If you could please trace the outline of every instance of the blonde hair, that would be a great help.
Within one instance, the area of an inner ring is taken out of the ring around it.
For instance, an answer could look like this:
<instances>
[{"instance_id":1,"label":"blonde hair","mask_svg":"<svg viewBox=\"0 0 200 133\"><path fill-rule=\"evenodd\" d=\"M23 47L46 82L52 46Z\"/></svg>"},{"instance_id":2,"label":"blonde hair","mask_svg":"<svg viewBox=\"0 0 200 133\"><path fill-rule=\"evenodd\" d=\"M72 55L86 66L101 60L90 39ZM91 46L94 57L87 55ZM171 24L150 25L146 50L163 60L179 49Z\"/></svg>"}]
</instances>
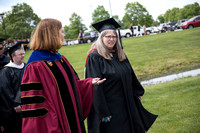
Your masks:
<instances>
[{"instance_id":1,"label":"blonde hair","mask_svg":"<svg viewBox=\"0 0 200 133\"><path fill-rule=\"evenodd\" d=\"M49 51L55 53L59 50L63 42L62 42L59 31L62 27L62 26L61 22L55 19L42 19L38 24L35 30L35 32L34 30L31 37L30 48L30 49L35 50L44 50Z\"/></svg>"},{"instance_id":2,"label":"blonde hair","mask_svg":"<svg viewBox=\"0 0 200 133\"><path fill-rule=\"evenodd\" d=\"M95 48L96 48L99 54L104 58L108 60L112 60L111 56L109 51L103 42L103 37L111 30L105 30L101 32L98 38L92 45L90 50L94 49ZM114 30L112 30L117 37L116 43L114 47L114 49L117 54L120 61L124 61L126 58L125 53L121 47L121 44L119 40L119 37L116 31Z\"/></svg>"}]
</instances>

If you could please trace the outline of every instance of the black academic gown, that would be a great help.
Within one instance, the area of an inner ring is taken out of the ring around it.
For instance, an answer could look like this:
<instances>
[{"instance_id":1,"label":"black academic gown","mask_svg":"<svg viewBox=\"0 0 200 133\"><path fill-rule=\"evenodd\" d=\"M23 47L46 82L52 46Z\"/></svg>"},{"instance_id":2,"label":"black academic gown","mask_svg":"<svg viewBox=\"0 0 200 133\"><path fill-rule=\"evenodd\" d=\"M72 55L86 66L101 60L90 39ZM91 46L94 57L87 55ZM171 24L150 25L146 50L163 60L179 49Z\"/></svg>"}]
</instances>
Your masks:
<instances>
[{"instance_id":1,"label":"black academic gown","mask_svg":"<svg viewBox=\"0 0 200 133\"><path fill-rule=\"evenodd\" d=\"M86 64L86 77L93 77L106 78L106 81L104 83L95 86L95 93L94 98L93 105L91 109L87 120L88 124L88 133L143 133L148 130L155 120L157 116L150 113L145 109L143 107L138 97L144 95L144 90L140 83L137 79L133 70L127 58L123 63L118 60L117 54L113 53L112 60L107 60L98 54L97 50L93 50L89 55ZM106 123L101 121L102 118L107 116L112 116L111 121Z\"/></svg>"},{"instance_id":2,"label":"black academic gown","mask_svg":"<svg viewBox=\"0 0 200 133\"><path fill-rule=\"evenodd\" d=\"M0 83L1 81L0 88L0 111L0 125L3 125L8 133L20 133L21 131L22 120L21 113L16 113L15 109L13 108L21 104L21 94L20 90L21 80L23 68L18 68L7 66L4 67L4 68L0 70Z\"/></svg>"}]
</instances>

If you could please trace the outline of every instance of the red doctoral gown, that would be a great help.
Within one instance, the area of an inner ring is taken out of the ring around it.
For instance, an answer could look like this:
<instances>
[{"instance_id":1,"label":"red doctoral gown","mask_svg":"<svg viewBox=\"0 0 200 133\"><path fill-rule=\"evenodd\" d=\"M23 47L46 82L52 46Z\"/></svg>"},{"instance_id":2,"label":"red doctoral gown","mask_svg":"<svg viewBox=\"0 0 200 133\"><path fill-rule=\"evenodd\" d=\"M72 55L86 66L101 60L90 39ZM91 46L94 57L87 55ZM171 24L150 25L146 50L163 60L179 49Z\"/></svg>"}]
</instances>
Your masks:
<instances>
[{"instance_id":1,"label":"red doctoral gown","mask_svg":"<svg viewBox=\"0 0 200 133\"><path fill-rule=\"evenodd\" d=\"M70 64L64 56L60 56L61 60L53 59L53 61L39 60L33 58L39 58L39 56L46 56L44 59L49 55L53 54L46 51L34 51L31 56L32 61L28 62L23 74L22 83L21 89L22 89L21 95L22 99L22 111L23 118L22 131L24 133L85 133L84 120L89 113L90 108L92 104L94 92L92 82L92 78L88 78L84 80L79 80L74 70Z\"/></svg>"}]
</instances>

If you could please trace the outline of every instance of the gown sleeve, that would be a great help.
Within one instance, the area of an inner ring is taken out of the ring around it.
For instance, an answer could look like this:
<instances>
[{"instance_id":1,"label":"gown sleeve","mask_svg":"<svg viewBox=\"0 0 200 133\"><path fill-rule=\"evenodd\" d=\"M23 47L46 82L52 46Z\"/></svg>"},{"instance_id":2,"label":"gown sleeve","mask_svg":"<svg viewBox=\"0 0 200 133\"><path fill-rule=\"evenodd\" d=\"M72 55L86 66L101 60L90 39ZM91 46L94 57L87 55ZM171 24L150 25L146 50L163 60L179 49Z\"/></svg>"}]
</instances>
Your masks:
<instances>
[{"instance_id":1,"label":"gown sleeve","mask_svg":"<svg viewBox=\"0 0 200 133\"><path fill-rule=\"evenodd\" d=\"M134 89L134 93L135 92L137 96L142 96L144 93L144 88L143 87L138 80L132 68L132 85Z\"/></svg>"},{"instance_id":2,"label":"gown sleeve","mask_svg":"<svg viewBox=\"0 0 200 133\"><path fill-rule=\"evenodd\" d=\"M142 96L143 95L145 91L143 87L138 80L132 67L127 57L127 60L128 64L131 69L132 81L132 83L133 93L134 91L137 97L139 96Z\"/></svg>"},{"instance_id":3,"label":"gown sleeve","mask_svg":"<svg viewBox=\"0 0 200 133\"><path fill-rule=\"evenodd\" d=\"M86 118L88 115L89 114L93 99L94 95L94 91L92 83L92 78L88 78L84 80L77 80L79 87L79 89L81 96L82 107L83 119L87 119Z\"/></svg>"},{"instance_id":4,"label":"gown sleeve","mask_svg":"<svg viewBox=\"0 0 200 133\"><path fill-rule=\"evenodd\" d=\"M10 112L12 109L13 106L14 108L14 101L15 97L13 89L11 87L11 81L10 76L11 72L7 71L7 68L5 68L1 70L0 73L0 78L1 82L0 89L0 95L1 93L0 98L1 103L0 107L1 111L5 112L9 112L8 111Z\"/></svg>"},{"instance_id":5,"label":"gown sleeve","mask_svg":"<svg viewBox=\"0 0 200 133\"><path fill-rule=\"evenodd\" d=\"M104 93L103 88L104 90L104 83L98 85L94 85L94 95L93 106L95 110L99 116L99 119L104 118L102 117L110 116L110 112L108 107L107 104ZM93 78L98 77L101 79L103 79L104 78L102 74L101 69L103 63L102 62L102 57L99 56L99 55L92 53L88 56L88 58L86 64L85 76L86 78L91 77Z\"/></svg>"}]
</instances>

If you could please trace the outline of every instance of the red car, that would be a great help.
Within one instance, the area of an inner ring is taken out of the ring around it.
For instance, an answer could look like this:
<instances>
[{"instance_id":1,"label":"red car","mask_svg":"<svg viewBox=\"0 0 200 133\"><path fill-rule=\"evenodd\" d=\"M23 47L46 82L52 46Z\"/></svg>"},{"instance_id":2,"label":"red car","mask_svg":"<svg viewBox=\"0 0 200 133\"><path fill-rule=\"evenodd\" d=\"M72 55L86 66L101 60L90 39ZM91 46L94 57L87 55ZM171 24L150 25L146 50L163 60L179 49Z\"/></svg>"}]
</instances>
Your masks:
<instances>
[{"instance_id":1,"label":"red car","mask_svg":"<svg viewBox=\"0 0 200 133\"><path fill-rule=\"evenodd\" d=\"M190 29L195 27L199 27L200 25L200 15L193 17L187 21L183 23L182 23L181 27L184 29Z\"/></svg>"}]
</instances>

